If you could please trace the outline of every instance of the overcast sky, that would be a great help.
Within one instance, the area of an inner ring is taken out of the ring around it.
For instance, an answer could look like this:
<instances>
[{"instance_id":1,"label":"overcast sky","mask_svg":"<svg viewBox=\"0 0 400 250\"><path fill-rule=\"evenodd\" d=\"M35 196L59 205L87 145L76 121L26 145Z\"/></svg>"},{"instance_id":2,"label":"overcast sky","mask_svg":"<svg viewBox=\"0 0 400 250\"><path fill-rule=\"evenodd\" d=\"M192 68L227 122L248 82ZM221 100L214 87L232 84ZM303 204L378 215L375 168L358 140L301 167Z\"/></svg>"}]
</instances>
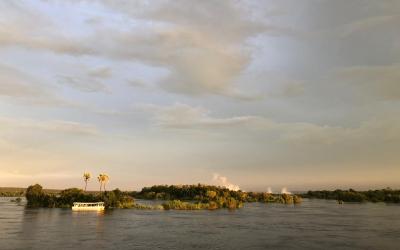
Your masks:
<instances>
[{"instance_id":1,"label":"overcast sky","mask_svg":"<svg viewBox=\"0 0 400 250\"><path fill-rule=\"evenodd\" d=\"M38 182L49 188L83 187L82 173L88 171L95 175L104 171L110 175L109 188L135 189L154 184L186 184L199 183L220 184L224 180L245 190L265 190L269 187L276 191L286 186L290 190L329 188L363 188L400 187L400 0L371 0L191 1L180 0L166 1L16 1L0 1L0 186L25 186ZM99 188L94 177L89 184L90 190Z\"/></svg>"}]
</instances>

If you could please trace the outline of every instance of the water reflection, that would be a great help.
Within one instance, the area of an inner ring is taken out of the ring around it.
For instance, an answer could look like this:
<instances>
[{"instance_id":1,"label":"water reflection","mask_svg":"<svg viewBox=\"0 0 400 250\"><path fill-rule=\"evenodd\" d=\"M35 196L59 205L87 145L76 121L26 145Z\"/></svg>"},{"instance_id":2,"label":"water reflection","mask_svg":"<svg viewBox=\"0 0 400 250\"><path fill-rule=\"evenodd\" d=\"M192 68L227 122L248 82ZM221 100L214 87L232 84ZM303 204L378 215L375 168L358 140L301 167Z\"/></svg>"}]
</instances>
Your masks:
<instances>
[{"instance_id":1,"label":"water reflection","mask_svg":"<svg viewBox=\"0 0 400 250\"><path fill-rule=\"evenodd\" d=\"M81 226L82 222L86 222L85 225L88 229L89 231L90 229L92 224L90 223L93 223L95 230L92 231L95 232L101 236L104 232L104 217L106 213L104 210L102 211L71 211L72 222L76 227Z\"/></svg>"}]
</instances>

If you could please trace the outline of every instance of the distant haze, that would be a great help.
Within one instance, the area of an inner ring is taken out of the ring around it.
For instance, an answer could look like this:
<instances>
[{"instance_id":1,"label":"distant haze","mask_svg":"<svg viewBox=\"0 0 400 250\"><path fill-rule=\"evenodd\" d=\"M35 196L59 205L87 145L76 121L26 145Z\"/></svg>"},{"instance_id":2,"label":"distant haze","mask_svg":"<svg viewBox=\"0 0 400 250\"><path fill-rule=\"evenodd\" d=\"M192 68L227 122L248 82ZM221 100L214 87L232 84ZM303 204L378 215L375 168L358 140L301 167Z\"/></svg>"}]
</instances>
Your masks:
<instances>
[{"instance_id":1,"label":"distant haze","mask_svg":"<svg viewBox=\"0 0 400 250\"><path fill-rule=\"evenodd\" d=\"M95 177L101 172L111 176L106 188L136 189L155 184L203 184L224 185L234 189L284 192L311 189L400 187L400 1L380 0L327 1L323 0L247 1L186 1L180 0L168 1L0 1L0 186L26 186L38 182L47 188L84 187L83 172L93 174L87 189L96 190L100 187Z\"/></svg>"}]
</instances>

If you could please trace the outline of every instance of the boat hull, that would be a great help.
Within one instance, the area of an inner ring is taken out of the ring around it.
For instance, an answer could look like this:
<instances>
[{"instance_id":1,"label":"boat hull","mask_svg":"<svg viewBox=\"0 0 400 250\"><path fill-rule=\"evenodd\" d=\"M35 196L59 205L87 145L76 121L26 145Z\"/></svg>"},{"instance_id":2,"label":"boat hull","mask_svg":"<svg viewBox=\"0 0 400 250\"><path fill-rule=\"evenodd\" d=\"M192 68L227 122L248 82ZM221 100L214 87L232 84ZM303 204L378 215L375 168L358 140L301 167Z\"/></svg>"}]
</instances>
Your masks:
<instances>
[{"instance_id":1,"label":"boat hull","mask_svg":"<svg viewBox=\"0 0 400 250\"><path fill-rule=\"evenodd\" d=\"M72 208L73 211L102 211L105 209L104 202L74 202Z\"/></svg>"},{"instance_id":2,"label":"boat hull","mask_svg":"<svg viewBox=\"0 0 400 250\"><path fill-rule=\"evenodd\" d=\"M72 207L72 210L75 211L103 211L104 209L104 207Z\"/></svg>"}]
</instances>

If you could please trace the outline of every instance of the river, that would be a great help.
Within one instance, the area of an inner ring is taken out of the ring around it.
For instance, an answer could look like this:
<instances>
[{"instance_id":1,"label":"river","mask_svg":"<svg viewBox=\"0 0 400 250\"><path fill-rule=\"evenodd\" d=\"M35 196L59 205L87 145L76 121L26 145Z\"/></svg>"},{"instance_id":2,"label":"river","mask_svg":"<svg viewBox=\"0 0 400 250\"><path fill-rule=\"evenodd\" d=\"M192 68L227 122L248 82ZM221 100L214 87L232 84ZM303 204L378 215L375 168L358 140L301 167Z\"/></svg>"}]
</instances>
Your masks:
<instances>
[{"instance_id":1,"label":"river","mask_svg":"<svg viewBox=\"0 0 400 250\"><path fill-rule=\"evenodd\" d=\"M0 250L17 249L164 249L400 249L400 205L377 203L368 203L358 204L354 203L338 204L334 201L316 200L304 200L301 205L293 205L248 203L244 208L234 211L225 210L209 211L171 211L120 209L109 210L102 214L94 212L73 212L69 209L31 209L25 207L25 200L19 204L11 202L11 198L0 198Z\"/></svg>"}]
</instances>

